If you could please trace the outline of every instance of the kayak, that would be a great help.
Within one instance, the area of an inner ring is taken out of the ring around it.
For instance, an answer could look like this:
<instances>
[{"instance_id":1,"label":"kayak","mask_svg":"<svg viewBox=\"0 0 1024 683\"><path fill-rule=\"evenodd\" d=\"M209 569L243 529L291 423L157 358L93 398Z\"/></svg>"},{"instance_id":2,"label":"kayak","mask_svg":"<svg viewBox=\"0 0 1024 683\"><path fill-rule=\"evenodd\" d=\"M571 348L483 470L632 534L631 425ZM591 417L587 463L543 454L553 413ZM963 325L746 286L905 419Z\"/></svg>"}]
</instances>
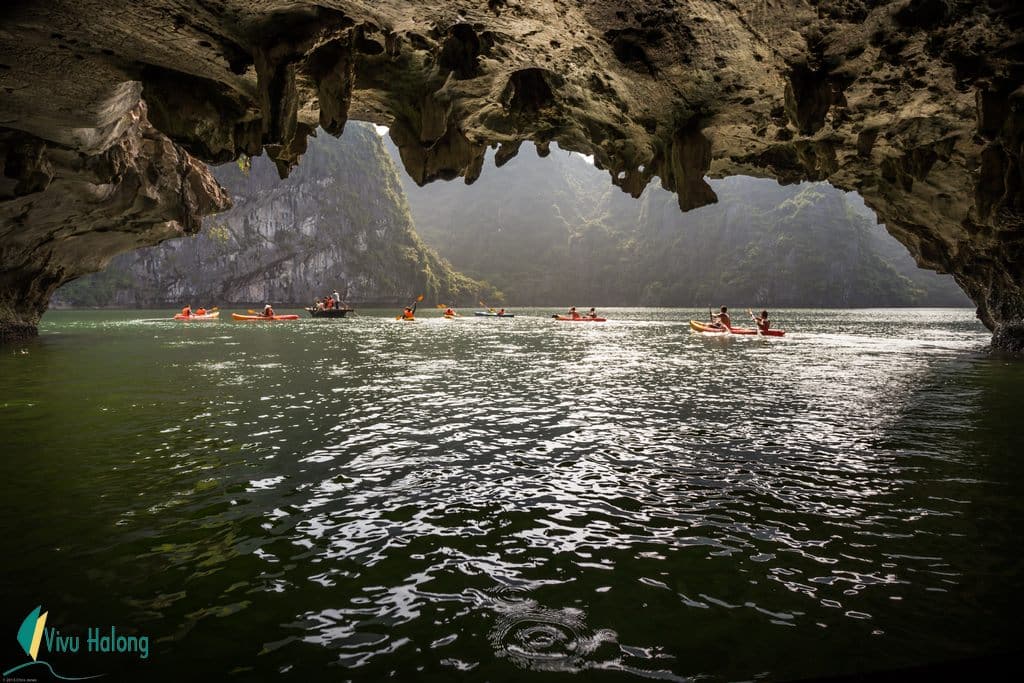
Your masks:
<instances>
[{"instance_id":1,"label":"kayak","mask_svg":"<svg viewBox=\"0 0 1024 683\"><path fill-rule=\"evenodd\" d=\"M694 320L690 320L690 326L693 331L709 334L724 335L758 335L758 330L751 328L732 327L728 329L722 329ZM780 337L785 335L785 330L774 329L770 329L760 333L764 336Z\"/></svg>"},{"instance_id":2,"label":"kayak","mask_svg":"<svg viewBox=\"0 0 1024 683\"><path fill-rule=\"evenodd\" d=\"M477 311L473 314L476 316L483 317L493 317L514 318L516 314L508 314L510 313L501 314L493 312Z\"/></svg>"},{"instance_id":3,"label":"kayak","mask_svg":"<svg viewBox=\"0 0 1024 683\"><path fill-rule=\"evenodd\" d=\"M552 315L553 319L561 321L578 322L604 322L608 319L601 317L585 317L573 318L569 316L561 315Z\"/></svg>"},{"instance_id":4,"label":"kayak","mask_svg":"<svg viewBox=\"0 0 1024 683\"><path fill-rule=\"evenodd\" d=\"M261 315L248 315L232 313L232 319L239 321L282 321L295 320L299 319L299 316L295 314L275 315L269 317Z\"/></svg>"},{"instance_id":5,"label":"kayak","mask_svg":"<svg viewBox=\"0 0 1024 683\"><path fill-rule=\"evenodd\" d=\"M449 319L453 319L460 316L457 315L459 314L443 314L443 317Z\"/></svg>"},{"instance_id":6,"label":"kayak","mask_svg":"<svg viewBox=\"0 0 1024 683\"><path fill-rule=\"evenodd\" d=\"M219 311L215 311L201 315L194 314L189 316L186 316L180 313L175 315L173 319L180 321L208 321L217 320L219 316Z\"/></svg>"}]
</instances>

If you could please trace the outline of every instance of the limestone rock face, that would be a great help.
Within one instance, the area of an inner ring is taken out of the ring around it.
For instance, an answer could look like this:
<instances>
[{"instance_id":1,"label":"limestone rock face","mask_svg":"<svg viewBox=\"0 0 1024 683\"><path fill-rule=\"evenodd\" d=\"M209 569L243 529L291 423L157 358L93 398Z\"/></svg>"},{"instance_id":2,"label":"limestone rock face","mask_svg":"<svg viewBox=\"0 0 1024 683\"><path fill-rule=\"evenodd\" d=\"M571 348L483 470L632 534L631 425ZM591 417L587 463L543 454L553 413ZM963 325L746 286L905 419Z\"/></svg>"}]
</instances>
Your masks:
<instances>
[{"instance_id":1,"label":"limestone rock face","mask_svg":"<svg viewBox=\"0 0 1024 683\"><path fill-rule=\"evenodd\" d=\"M300 166L282 181L273 163L262 156L242 164L227 163L213 169L214 176L229 191L234 207L208 219L201 234L118 255L103 272L71 283L54 294L53 304L147 307L242 304L309 305L315 297L337 291L352 305L403 305L418 294L425 294L426 300L475 304L481 297L492 301L492 290L455 272L417 237L395 165L372 126L354 123L340 140L321 133L310 140Z\"/></svg>"},{"instance_id":2,"label":"limestone rock face","mask_svg":"<svg viewBox=\"0 0 1024 683\"><path fill-rule=\"evenodd\" d=\"M789 181L826 180L843 189L857 190L923 266L952 273L978 305L980 317L1006 347L1024 341L1024 273L1021 268L1024 195L1021 160L1024 141L1024 18L1017 0L622 0L487 0L452 3L433 0L325 0L315 3L290 0L128 1L56 0L46 3L18 2L7 8L0 35L0 126L5 126L5 173L23 193L43 185L53 163L34 152L41 144L93 155L120 135L122 115L144 98L154 126L192 154L212 162L265 151L284 175L302 156L308 134L318 126L339 134L349 118L389 125L408 172L418 182L479 177L487 145L500 145L498 159L510 159L525 139L590 154L620 188L636 197L655 176L688 210L716 200L704 177L743 173ZM6 233L18 212L3 208ZM64 264L66 274L79 268L73 259ZM13 268L5 250L1 268Z\"/></svg>"},{"instance_id":3,"label":"limestone rock face","mask_svg":"<svg viewBox=\"0 0 1024 683\"><path fill-rule=\"evenodd\" d=\"M230 207L230 200L204 166L148 123L145 104L136 99L135 104L112 124L111 131L82 151L11 130L0 131L0 156L3 160L3 176L0 180L0 339L16 339L33 334L55 288L81 274L100 270L115 254L199 231L202 216Z\"/></svg>"}]
</instances>

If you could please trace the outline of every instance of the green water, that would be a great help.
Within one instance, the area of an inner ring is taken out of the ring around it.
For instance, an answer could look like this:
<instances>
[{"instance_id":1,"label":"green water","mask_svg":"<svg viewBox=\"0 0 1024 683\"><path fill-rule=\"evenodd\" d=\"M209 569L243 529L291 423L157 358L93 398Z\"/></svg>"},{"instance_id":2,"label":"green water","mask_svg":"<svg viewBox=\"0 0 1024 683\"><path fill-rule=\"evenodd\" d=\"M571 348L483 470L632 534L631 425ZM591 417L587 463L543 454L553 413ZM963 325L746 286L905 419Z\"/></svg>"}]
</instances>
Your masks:
<instances>
[{"instance_id":1,"label":"green water","mask_svg":"<svg viewBox=\"0 0 1024 683\"><path fill-rule=\"evenodd\" d=\"M147 660L132 654L40 654L63 675L107 674L107 679L366 680L680 679L791 679L907 666L1014 650L1024 585L1020 533L1024 512L1021 423L1024 365L985 356L988 336L968 310L777 311L773 321L790 331L785 339L718 339L688 333L689 310L618 309L605 324L555 323L546 311L521 311L515 320L426 318L406 324L380 312L337 321L172 323L151 312L49 312L34 343L0 349L2 601L3 671L27 660L13 639L19 623L38 604L64 634L109 625L152 639Z\"/></svg>"}]
</instances>

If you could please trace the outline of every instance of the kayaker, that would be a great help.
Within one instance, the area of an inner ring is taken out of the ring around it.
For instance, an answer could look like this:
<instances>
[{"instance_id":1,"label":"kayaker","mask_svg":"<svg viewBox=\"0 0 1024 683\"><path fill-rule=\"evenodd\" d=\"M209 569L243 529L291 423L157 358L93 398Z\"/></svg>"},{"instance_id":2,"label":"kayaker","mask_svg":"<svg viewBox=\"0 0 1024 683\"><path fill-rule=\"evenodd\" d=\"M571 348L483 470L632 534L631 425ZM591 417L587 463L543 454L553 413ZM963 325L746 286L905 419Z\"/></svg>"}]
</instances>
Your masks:
<instances>
[{"instance_id":1,"label":"kayaker","mask_svg":"<svg viewBox=\"0 0 1024 683\"><path fill-rule=\"evenodd\" d=\"M598 317L596 311L594 307L591 307L588 312L587 317L592 318L596 318Z\"/></svg>"},{"instance_id":2,"label":"kayaker","mask_svg":"<svg viewBox=\"0 0 1024 683\"><path fill-rule=\"evenodd\" d=\"M505 314L505 308L501 307L503 308L500 308L497 314L499 316L504 316Z\"/></svg>"},{"instance_id":3,"label":"kayaker","mask_svg":"<svg viewBox=\"0 0 1024 683\"><path fill-rule=\"evenodd\" d=\"M759 316L755 316L749 308L748 312L755 323L762 333L764 333L768 331L770 327L769 315L767 310L762 310Z\"/></svg>"},{"instance_id":4,"label":"kayaker","mask_svg":"<svg viewBox=\"0 0 1024 683\"><path fill-rule=\"evenodd\" d=\"M190 305L187 305L181 309L181 315L184 317L192 317L193 313Z\"/></svg>"},{"instance_id":5,"label":"kayaker","mask_svg":"<svg viewBox=\"0 0 1024 683\"><path fill-rule=\"evenodd\" d=\"M205 308L201 307L195 311L195 315L200 316L206 315L207 311Z\"/></svg>"},{"instance_id":6,"label":"kayaker","mask_svg":"<svg viewBox=\"0 0 1024 683\"><path fill-rule=\"evenodd\" d=\"M720 328L731 328L731 318L728 313L728 310L726 306L720 306L720 312L712 315L712 326Z\"/></svg>"},{"instance_id":7,"label":"kayaker","mask_svg":"<svg viewBox=\"0 0 1024 683\"><path fill-rule=\"evenodd\" d=\"M447 307L444 312L445 317L446 316L455 316L456 314L454 310L450 307Z\"/></svg>"},{"instance_id":8,"label":"kayaker","mask_svg":"<svg viewBox=\"0 0 1024 683\"><path fill-rule=\"evenodd\" d=\"M406 306L404 309L402 314L402 318L408 320L414 320L414 310L410 307Z\"/></svg>"},{"instance_id":9,"label":"kayaker","mask_svg":"<svg viewBox=\"0 0 1024 683\"><path fill-rule=\"evenodd\" d=\"M568 314L571 318L575 320L580 319L580 315L577 311L576 307L572 306L569 310Z\"/></svg>"},{"instance_id":10,"label":"kayaker","mask_svg":"<svg viewBox=\"0 0 1024 683\"><path fill-rule=\"evenodd\" d=\"M274 317L275 313L270 304L266 304L263 310L262 316L270 318Z\"/></svg>"}]
</instances>

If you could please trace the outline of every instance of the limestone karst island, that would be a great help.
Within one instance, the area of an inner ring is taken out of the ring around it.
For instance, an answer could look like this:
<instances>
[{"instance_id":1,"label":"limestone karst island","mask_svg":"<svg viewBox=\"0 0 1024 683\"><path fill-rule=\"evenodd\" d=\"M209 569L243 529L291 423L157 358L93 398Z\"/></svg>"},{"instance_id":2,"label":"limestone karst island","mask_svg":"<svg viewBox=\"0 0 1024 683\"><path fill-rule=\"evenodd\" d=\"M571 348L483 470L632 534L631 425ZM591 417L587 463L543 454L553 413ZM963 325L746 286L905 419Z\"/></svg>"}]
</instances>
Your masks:
<instances>
[{"instance_id":1,"label":"limestone karst island","mask_svg":"<svg viewBox=\"0 0 1024 683\"><path fill-rule=\"evenodd\" d=\"M5 542L0 609L0 681L722 681L912 682L1017 680L1024 596L1024 437L1018 421L1024 398L1024 6L1017 0L258 0L8 0L0 10L0 537Z\"/></svg>"}]
</instances>

